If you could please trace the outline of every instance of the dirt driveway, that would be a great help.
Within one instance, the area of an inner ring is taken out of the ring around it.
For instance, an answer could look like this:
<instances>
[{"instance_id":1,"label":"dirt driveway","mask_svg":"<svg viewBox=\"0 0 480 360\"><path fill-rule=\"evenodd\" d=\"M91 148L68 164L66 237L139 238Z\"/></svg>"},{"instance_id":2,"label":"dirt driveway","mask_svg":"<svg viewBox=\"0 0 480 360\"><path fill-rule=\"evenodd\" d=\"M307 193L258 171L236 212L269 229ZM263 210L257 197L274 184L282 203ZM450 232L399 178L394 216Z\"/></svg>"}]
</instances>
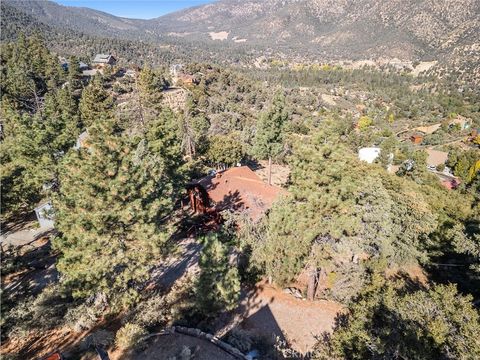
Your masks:
<instances>
[{"instance_id":1,"label":"dirt driveway","mask_svg":"<svg viewBox=\"0 0 480 360\"><path fill-rule=\"evenodd\" d=\"M227 327L219 331L216 335L220 335L234 328L240 328L261 336L270 338L273 342L275 337L288 343L292 349L304 354L312 349L316 342L316 336L326 332L331 332L335 323L336 316L343 310L343 306L335 302L322 300L312 302L296 298L265 282L260 282L253 290L243 296L234 321Z\"/></svg>"}]
</instances>

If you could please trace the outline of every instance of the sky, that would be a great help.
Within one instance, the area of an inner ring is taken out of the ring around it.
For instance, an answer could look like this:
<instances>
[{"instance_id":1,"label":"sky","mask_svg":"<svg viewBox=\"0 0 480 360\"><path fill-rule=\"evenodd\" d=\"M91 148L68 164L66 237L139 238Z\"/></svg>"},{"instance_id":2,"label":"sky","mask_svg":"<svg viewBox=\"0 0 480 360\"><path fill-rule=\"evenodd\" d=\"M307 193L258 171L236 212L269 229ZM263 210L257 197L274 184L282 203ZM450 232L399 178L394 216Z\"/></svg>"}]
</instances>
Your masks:
<instances>
[{"instance_id":1,"label":"sky","mask_svg":"<svg viewBox=\"0 0 480 360\"><path fill-rule=\"evenodd\" d=\"M175 11L190 7L204 4L214 2L214 0L53 0L59 4L69 6L86 7L106 12L117 16L130 18L147 19L155 18Z\"/></svg>"}]
</instances>

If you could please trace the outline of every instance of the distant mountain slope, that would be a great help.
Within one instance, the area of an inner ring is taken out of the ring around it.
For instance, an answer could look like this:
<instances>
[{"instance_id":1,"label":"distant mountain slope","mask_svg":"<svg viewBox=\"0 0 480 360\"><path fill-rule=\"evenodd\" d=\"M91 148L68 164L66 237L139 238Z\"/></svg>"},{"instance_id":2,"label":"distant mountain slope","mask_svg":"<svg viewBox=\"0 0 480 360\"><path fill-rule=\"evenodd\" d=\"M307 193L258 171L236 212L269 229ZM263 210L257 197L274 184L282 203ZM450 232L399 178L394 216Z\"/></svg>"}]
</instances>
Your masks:
<instances>
[{"instance_id":1,"label":"distant mountain slope","mask_svg":"<svg viewBox=\"0 0 480 360\"><path fill-rule=\"evenodd\" d=\"M147 38L146 32L136 25L141 24L143 20L132 20L118 17L99 11L87 8L66 6L60 5L51 1L39 0L2 0L2 2L21 11L43 23L55 27L66 28L88 34L99 36L131 38Z\"/></svg>"},{"instance_id":2,"label":"distant mountain slope","mask_svg":"<svg viewBox=\"0 0 480 360\"><path fill-rule=\"evenodd\" d=\"M91 35L149 42L156 44L165 42L186 44L216 52L225 57L241 50L248 51L252 54L280 54L298 59L315 59L320 61L395 58L403 60L439 60L439 65L435 70L451 68L458 76L480 78L480 0L221 0L214 3L191 8L150 20L129 19L121 18L91 9L62 6L50 1L18 0L3 0L2 2L32 17L41 24L58 29L69 29Z\"/></svg>"},{"instance_id":3,"label":"distant mountain slope","mask_svg":"<svg viewBox=\"0 0 480 360\"><path fill-rule=\"evenodd\" d=\"M226 0L175 13L150 21L149 26L154 28L157 34L164 32L175 32L179 35L187 36L208 37L209 33L228 31L228 41L243 39L248 43L270 47L301 49L330 57L363 58L384 56L406 58L432 56L449 51L454 48L479 41L480 33L480 1L475 0L319 0Z\"/></svg>"}]
</instances>

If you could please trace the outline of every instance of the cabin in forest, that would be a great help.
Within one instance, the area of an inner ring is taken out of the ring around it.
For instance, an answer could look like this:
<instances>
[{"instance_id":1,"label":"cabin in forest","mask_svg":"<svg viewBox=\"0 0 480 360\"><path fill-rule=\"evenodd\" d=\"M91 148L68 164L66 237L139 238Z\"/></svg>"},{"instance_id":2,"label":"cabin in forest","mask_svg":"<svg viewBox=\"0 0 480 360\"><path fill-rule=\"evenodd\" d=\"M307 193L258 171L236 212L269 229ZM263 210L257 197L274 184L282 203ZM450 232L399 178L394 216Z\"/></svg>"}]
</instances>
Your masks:
<instances>
[{"instance_id":1,"label":"cabin in forest","mask_svg":"<svg viewBox=\"0 0 480 360\"><path fill-rule=\"evenodd\" d=\"M421 144L423 140L423 135L417 134L410 136L410 138L411 142L415 144Z\"/></svg>"},{"instance_id":2,"label":"cabin in forest","mask_svg":"<svg viewBox=\"0 0 480 360\"><path fill-rule=\"evenodd\" d=\"M195 84L198 82L195 76L188 74L181 74L177 77L176 84L191 85Z\"/></svg>"},{"instance_id":3,"label":"cabin in forest","mask_svg":"<svg viewBox=\"0 0 480 360\"><path fill-rule=\"evenodd\" d=\"M92 62L92 65L96 67L102 68L106 65L111 65L111 66L115 65L117 60L116 59L113 55L109 54L97 54Z\"/></svg>"},{"instance_id":4,"label":"cabin in forest","mask_svg":"<svg viewBox=\"0 0 480 360\"><path fill-rule=\"evenodd\" d=\"M34 210L38 221L40 226L40 228L53 228L54 226L54 221L53 208L52 204L49 200L48 202L42 203L37 206Z\"/></svg>"},{"instance_id":5,"label":"cabin in forest","mask_svg":"<svg viewBox=\"0 0 480 360\"><path fill-rule=\"evenodd\" d=\"M259 220L272 205L275 200L282 194L287 193L282 188L266 184L247 166L234 167L203 178L187 185L190 204L193 211L200 214L208 214L214 216L218 221L220 212L227 210L238 212L244 212L254 221Z\"/></svg>"}]
</instances>

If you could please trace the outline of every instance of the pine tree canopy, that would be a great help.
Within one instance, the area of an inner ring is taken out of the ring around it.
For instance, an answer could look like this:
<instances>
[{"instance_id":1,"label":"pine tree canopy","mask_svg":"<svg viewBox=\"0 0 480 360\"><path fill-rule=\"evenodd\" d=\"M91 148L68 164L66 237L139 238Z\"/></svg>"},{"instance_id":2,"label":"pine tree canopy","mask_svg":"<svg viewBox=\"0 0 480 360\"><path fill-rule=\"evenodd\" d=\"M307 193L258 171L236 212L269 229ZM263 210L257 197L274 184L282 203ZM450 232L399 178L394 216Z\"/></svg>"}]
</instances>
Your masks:
<instances>
[{"instance_id":1,"label":"pine tree canopy","mask_svg":"<svg viewBox=\"0 0 480 360\"><path fill-rule=\"evenodd\" d=\"M178 143L166 116L150 124L146 136L127 138L115 120L104 114L97 114L97 119L88 129L89 137L87 147L77 152L73 151L65 158L60 174L61 191L55 199L54 206L57 212L56 226L61 234L55 241L55 246L61 253L57 268L63 275L64 285L72 290L75 296L82 297L102 292L117 306L128 306L138 299L137 288L147 279L149 268L161 259L162 249L170 234L169 226L164 219L170 215L182 185L181 160Z\"/></svg>"},{"instance_id":2,"label":"pine tree canopy","mask_svg":"<svg viewBox=\"0 0 480 360\"><path fill-rule=\"evenodd\" d=\"M283 94L277 93L274 98L271 108L266 112L261 114L257 124L257 129L254 141L253 153L260 159L268 159L276 156L283 150L283 139L284 125L288 119L288 114L285 109L285 100Z\"/></svg>"},{"instance_id":3,"label":"pine tree canopy","mask_svg":"<svg viewBox=\"0 0 480 360\"><path fill-rule=\"evenodd\" d=\"M209 233L203 240L203 247L199 262L200 270L200 274L196 287L197 303L200 312L209 317L215 316L219 312L223 310L232 310L236 307L240 289L240 284L238 272L236 267L232 267L229 263L228 249L226 245L222 243L217 234Z\"/></svg>"},{"instance_id":4,"label":"pine tree canopy","mask_svg":"<svg viewBox=\"0 0 480 360\"><path fill-rule=\"evenodd\" d=\"M387 284L383 281L375 280L372 285L364 291L350 308L348 315L343 315L336 328L334 334L319 342L313 359L364 359L368 358L383 359L401 358L406 359L473 359L480 356L480 342L478 335L480 328L480 319L478 313L471 304L472 296L464 296L458 293L455 285L436 285L426 290L409 291L407 284Z\"/></svg>"}]
</instances>

